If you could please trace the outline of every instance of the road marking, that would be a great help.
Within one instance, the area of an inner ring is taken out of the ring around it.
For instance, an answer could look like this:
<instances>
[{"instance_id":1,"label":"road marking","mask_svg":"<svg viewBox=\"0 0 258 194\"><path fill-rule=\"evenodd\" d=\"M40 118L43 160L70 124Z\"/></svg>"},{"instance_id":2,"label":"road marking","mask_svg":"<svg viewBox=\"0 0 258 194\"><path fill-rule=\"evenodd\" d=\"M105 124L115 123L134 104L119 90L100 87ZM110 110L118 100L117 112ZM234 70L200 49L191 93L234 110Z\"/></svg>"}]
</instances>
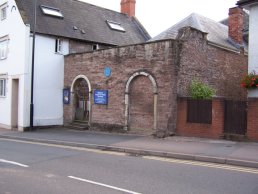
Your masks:
<instances>
[{"instance_id":1,"label":"road marking","mask_svg":"<svg viewBox=\"0 0 258 194\"><path fill-rule=\"evenodd\" d=\"M6 163L19 166L21 167L25 167L26 168L30 166L16 162L2 159L0 159L0 162L5 163Z\"/></svg>"},{"instance_id":2,"label":"road marking","mask_svg":"<svg viewBox=\"0 0 258 194\"><path fill-rule=\"evenodd\" d=\"M143 158L147 159L160 161L172 163L183 164L198 166L213 168L228 170L233 171L243 172L247 173L258 174L258 170L253 168L243 167L234 166L223 164L217 164L205 162L191 161L177 159L165 158L158 157L152 156L143 156Z\"/></svg>"},{"instance_id":3,"label":"road marking","mask_svg":"<svg viewBox=\"0 0 258 194\"><path fill-rule=\"evenodd\" d=\"M105 184L89 180L80 178L79 177L69 176L67 177L69 178L80 181L96 185L108 188L115 190L121 191L126 193L135 194L142 194L137 192L136 192L120 188Z\"/></svg>"},{"instance_id":4,"label":"road marking","mask_svg":"<svg viewBox=\"0 0 258 194\"><path fill-rule=\"evenodd\" d=\"M82 151L86 151L95 153L106 154L122 156L128 155L126 153L120 152L110 151L102 150L98 150L95 148L90 148L78 147L62 145L47 143L33 142L35 141L20 140L4 138L0 138L0 140L15 142L20 143L30 144L35 145L39 145L51 147L54 147L68 149Z\"/></svg>"},{"instance_id":5,"label":"road marking","mask_svg":"<svg viewBox=\"0 0 258 194\"><path fill-rule=\"evenodd\" d=\"M198 166L213 168L223 169L226 170L242 172L249 173L258 174L258 170L254 168L243 167L239 167L225 164L217 164L209 162L202 162L187 160L169 158L165 158L152 156L142 156L142 158L152 160L174 163L191 165ZM82 151L86 151L94 153L105 154L124 156L128 155L127 153L111 151L106 151L94 149L79 147L60 145L48 143L44 143L29 141L10 139L4 138L0 138L0 140L10 141L14 142L30 144L37 145L41 145L50 147L54 147L68 149Z\"/></svg>"}]
</instances>

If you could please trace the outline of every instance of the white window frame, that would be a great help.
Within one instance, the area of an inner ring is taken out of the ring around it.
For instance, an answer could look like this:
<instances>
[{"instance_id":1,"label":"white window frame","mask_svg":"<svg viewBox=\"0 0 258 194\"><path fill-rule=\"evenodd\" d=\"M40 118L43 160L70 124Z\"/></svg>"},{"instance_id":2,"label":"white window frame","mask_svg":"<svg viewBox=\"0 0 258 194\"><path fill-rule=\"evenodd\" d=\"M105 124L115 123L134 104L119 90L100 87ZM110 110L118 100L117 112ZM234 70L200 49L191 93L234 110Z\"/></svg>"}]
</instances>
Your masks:
<instances>
[{"instance_id":1,"label":"white window frame","mask_svg":"<svg viewBox=\"0 0 258 194\"><path fill-rule=\"evenodd\" d=\"M113 30L114 30L122 32L126 32L124 28L121 24L121 23L116 22L108 20L106 20L107 23L109 27Z\"/></svg>"},{"instance_id":2,"label":"white window frame","mask_svg":"<svg viewBox=\"0 0 258 194\"><path fill-rule=\"evenodd\" d=\"M7 58L8 46L8 39L1 39L0 37L0 60L3 60Z\"/></svg>"},{"instance_id":3,"label":"white window frame","mask_svg":"<svg viewBox=\"0 0 258 194\"><path fill-rule=\"evenodd\" d=\"M0 6L0 17L1 21L6 19L7 17L7 3L4 3L4 4Z\"/></svg>"},{"instance_id":4,"label":"white window frame","mask_svg":"<svg viewBox=\"0 0 258 194\"><path fill-rule=\"evenodd\" d=\"M0 78L0 97L6 97L6 79L4 78Z\"/></svg>"},{"instance_id":5,"label":"white window frame","mask_svg":"<svg viewBox=\"0 0 258 194\"><path fill-rule=\"evenodd\" d=\"M44 14L47 15L55 17L63 18L63 16L62 12L58 9L56 8L43 5L41 5L41 9Z\"/></svg>"},{"instance_id":6,"label":"white window frame","mask_svg":"<svg viewBox=\"0 0 258 194\"><path fill-rule=\"evenodd\" d=\"M59 38L57 38L55 42L55 52L61 54L63 53L63 40Z\"/></svg>"}]
</instances>

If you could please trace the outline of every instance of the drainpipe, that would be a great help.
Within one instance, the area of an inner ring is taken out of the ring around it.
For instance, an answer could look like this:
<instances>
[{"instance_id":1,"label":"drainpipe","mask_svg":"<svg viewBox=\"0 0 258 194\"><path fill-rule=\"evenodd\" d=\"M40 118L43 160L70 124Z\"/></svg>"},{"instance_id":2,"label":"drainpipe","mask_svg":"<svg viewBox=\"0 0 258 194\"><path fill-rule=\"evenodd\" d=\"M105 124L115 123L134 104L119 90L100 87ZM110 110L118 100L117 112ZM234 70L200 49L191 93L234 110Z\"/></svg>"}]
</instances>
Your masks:
<instances>
[{"instance_id":1,"label":"drainpipe","mask_svg":"<svg viewBox=\"0 0 258 194\"><path fill-rule=\"evenodd\" d=\"M34 98L33 100L34 92L34 72L35 56L35 39L36 23L37 6L37 0L34 0L34 15L33 32L33 37L32 54L32 59L31 76L31 93L30 110L30 131L34 130L33 129L33 125L34 126L33 124L34 112Z\"/></svg>"}]
</instances>

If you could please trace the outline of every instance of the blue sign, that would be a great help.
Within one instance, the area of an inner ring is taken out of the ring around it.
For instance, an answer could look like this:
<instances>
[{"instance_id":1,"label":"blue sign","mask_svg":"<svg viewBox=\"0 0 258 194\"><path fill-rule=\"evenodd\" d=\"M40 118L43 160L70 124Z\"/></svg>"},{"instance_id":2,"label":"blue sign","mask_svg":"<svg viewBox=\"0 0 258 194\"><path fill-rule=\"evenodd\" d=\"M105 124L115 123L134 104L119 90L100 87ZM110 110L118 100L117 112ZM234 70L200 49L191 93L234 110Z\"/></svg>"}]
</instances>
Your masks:
<instances>
[{"instance_id":1,"label":"blue sign","mask_svg":"<svg viewBox=\"0 0 258 194\"><path fill-rule=\"evenodd\" d=\"M70 89L63 89L63 103L65 104L69 104L70 102Z\"/></svg>"},{"instance_id":2,"label":"blue sign","mask_svg":"<svg viewBox=\"0 0 258 194\"><path fill-rule=\"evenodd\" d=\"M111 68L109 67L105 67L104 71L104 75L107 77L109 77L111 74Z\"/></svg>"},{"instance_id":3,"label":"blue sign","mask_svg":"<svg viewBox=\"0 0 258 194\"><path fill-rule=\"evenodd\" d=\"M108 103L108 90L94 90L94 103L96 104L103 105L107 105Z\"/></svg>"}]
</instances>

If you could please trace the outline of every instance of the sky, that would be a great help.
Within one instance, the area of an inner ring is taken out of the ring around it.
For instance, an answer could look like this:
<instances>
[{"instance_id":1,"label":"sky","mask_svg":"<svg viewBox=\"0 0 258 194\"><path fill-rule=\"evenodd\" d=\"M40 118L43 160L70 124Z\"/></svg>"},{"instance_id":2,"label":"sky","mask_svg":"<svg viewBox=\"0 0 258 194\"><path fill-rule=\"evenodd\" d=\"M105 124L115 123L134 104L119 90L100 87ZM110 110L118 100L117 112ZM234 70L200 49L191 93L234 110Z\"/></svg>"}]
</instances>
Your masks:
<instances>
[{"instance_id":1,"label":"sky","mask_svg":"<svg viewBox=\"0 0 258 194\"><path fill-rule=\"evenodd\" d=\"M170 27L183 19L192 13L197 13L204 16L216 21L219 21L226 18L228 15L228 9L235 6L237 0L136 0L136 16L152 37L153 37L164 31ZM116 11L120 12L120 4L121 0L81 0L89 3L95 5Z\"/></svg>"}]
</instances>

